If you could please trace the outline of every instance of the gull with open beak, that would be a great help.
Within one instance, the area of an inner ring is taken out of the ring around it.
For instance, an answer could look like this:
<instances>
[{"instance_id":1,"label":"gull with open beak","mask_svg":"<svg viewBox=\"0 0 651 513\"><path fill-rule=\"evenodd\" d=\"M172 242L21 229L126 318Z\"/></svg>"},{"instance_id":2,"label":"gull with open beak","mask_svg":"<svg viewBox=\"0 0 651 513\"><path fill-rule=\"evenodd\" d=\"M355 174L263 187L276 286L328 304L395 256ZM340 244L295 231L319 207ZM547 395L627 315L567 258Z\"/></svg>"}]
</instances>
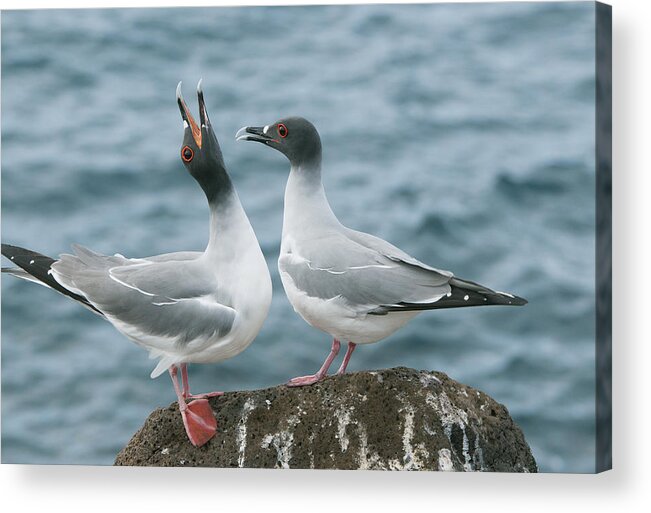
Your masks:
<instances>
[{"instance_id":1,"label":"gull with open beak","mask_svg":"<svg viewBox=\"0 0 651 513\"><path fill-rule=\"evenodd\" d=\"M186 169L204 191L210 211L209 241L204 252L185 251L141 258L127 258L119 254L107 256L73 244L74 254L64 254L55 260L30 250L3 244L1 253L19 267L3 268L3 272L47 286L77 301L108 321L125 336L149 351L151 358L158 358L158 364L151 374L152 379L168 370L173 383L186 432L192 444L202 446L216 434L216 420L207 398L223 393L191 395L189 387L187 369L188 363L213 363L233 357L247 348L257 335L267 315L271 300L271 280L263 253L227 172L220 147L207 113L200 81L197 91L200 121L196 122L181 95L181 83L177 89L177 99L184 125L184 134L180 157ZM180 369L182 384L177 378Z\"/></svg>"}]
</instances>

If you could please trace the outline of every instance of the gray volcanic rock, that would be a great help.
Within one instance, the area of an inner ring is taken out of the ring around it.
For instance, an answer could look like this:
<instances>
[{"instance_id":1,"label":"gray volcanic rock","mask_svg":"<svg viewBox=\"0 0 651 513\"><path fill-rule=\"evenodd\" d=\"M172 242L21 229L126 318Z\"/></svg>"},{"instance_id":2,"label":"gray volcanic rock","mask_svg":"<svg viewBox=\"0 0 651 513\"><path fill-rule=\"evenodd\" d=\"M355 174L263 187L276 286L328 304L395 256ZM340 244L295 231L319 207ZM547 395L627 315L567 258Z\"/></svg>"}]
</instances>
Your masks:
<instances>
[{"instance_id":1,"label":"gray volcanic rock","mask_svg":"<svg viewBox=\"0 0 651 513\"><path fill-rule=\"evenodd\" d=\"M537 472L536 463L520 429L511 418L506 408L482 392L453 380L442 373L396 368L379 371L353 373L329 378L313 386L292 389L283 385L262 390L231 392L209 400L218 420L218 434L201 448L194 448L187 439L176 403L155 411L116 458L115 465L346 469L420 470Z\"/></svg>"}]
</instances>

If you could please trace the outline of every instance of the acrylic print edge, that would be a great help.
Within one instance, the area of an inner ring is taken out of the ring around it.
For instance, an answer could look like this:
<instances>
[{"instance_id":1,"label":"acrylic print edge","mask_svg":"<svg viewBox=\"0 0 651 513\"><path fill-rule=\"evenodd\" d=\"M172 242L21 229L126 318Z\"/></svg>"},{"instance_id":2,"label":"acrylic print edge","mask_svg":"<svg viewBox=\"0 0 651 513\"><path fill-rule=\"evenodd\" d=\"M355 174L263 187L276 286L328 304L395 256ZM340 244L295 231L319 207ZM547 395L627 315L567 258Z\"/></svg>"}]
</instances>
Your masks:
<instances>
[{"instance_id":1,"label":"acrylic print edge","mask_svg":"<svg viewBox=\"0 0 651 513\"><path fill-rule=\"evenodd\" d=\"M595 1L596 17L596 125L596 247L596 306L596 430L595 469L597 473L612 469L612 6Z\"/></svg>"}]
</instances>

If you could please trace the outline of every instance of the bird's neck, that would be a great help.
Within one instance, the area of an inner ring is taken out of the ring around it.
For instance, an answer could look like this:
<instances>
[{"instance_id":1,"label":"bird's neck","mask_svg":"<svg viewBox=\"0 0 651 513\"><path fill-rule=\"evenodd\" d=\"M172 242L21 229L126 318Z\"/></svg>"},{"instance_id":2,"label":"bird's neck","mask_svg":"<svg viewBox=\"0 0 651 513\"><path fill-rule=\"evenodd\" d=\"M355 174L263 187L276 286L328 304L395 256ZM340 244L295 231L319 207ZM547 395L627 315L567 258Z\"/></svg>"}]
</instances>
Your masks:
<instances>
[{"instance_id":1,"label":"bird's neck","mask_svg":"<svg viewBox=\"0 0 651 513\"><path fill-rule=\"evenodd\" d=\"M228 174L226 171L222 161L221 165L211 167L209 172L193 175L196 180L199 184L204 192L208 201L209 205L218 205L228 201L235 193L234 187Z\"/></svg>"},{"instance_id":2,"label":"bird's neck","mask_svg":"<svg viewBox=\"0 0 651 513\"><path fill-rule=\"evenodd\" d=\"M284 207L283 235L288 234L306 233L307 230L312 231L341 225L329 205L321 179L321 168L320 160L308 164L292 165L285 192Z\"/></svg>"},{"instance_id":3,"label":"bird's neck","mask_svg":"<svg viewBox=\"0 0 651 513\"><path fill-rule=\"evenodd\" d=\"M205 251L205 255L210 258L216 258L222 260L224 256L233 254L237 259L237 252L243 250L251 244L257 245L257 241L249 220L234 189L230 190L229 194L220 195L217 200L209 201L210 213L210 228L208 245Z\"/></svg>"}]
</instances>

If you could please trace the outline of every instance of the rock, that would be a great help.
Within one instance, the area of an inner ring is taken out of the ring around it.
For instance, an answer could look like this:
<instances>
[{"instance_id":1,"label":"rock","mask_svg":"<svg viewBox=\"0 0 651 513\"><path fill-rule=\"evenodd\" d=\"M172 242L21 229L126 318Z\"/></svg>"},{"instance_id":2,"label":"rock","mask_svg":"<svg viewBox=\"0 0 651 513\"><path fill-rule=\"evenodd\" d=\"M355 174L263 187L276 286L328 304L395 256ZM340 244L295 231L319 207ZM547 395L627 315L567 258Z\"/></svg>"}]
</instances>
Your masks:
<instances>
[{"instance_id":1,"label":"rock","mask_svg":"<svg viewBox=\"0 0 651 513\"><path fill-rule=\"evenodd\" d=\"M482 392L453 380L442 373L396 368L378 371L353 373L329 378L313 386L292 389L283 385L261 390L232 392L210 400L218 422L218 434L202 448L194 448L186 437L177 404L155 411L116 458L115 465L347 469L537 472L536 463L520 429L511 418L506 408Z\"/></svg>"}]
</instances>

